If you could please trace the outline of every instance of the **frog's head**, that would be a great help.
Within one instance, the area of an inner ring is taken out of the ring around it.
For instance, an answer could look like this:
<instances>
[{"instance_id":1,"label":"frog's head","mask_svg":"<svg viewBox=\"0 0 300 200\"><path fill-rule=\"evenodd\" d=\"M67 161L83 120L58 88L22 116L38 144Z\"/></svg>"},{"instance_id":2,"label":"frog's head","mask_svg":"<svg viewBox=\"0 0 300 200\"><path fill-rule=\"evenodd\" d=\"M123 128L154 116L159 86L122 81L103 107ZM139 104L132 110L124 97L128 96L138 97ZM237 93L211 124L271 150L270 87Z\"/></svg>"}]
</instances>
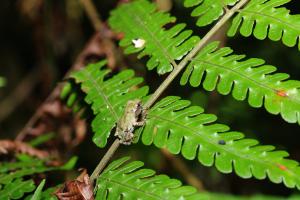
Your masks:
<instances>
[{"instance_id":1,"label":"frog's head","mask_svg":"<svg viewBox=\"0 0 300 200\"><path fill-rule=\"evenodd\" d=\"M135 100L130 100L127 102L127 106L126 107L132 111L134 112L140 109L141 109L141 100L139 99L133 99Z\"/></svg>"}]
</instances>

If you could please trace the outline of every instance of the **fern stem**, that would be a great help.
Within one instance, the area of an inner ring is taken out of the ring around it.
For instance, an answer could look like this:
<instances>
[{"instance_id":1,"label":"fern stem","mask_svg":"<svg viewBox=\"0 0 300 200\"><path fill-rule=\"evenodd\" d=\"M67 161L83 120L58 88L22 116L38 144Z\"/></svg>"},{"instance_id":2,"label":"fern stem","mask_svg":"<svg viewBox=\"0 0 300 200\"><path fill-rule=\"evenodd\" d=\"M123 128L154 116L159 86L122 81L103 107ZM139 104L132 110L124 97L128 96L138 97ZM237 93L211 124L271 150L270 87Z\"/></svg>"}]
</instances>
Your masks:
<instances>
[{"instance_id":1,"label":"fern stem","mask_svg":"<svg viewBox=\"0 0 300 200\"><path fill-rule=\"evenodd\" d=\"M217 23L200 41L193 49L174 69L163 82L151 96L144 106L146 109L152 106L155 102L181 71L188 63L204 46L219 30L233 15L235 13L246 4L249 0L242 0L231 9L226 11L226 13Z\"/></svg>"},{"instance_id":2,"label":"fern stem","mask_svg":"<svg viewBox=\"0 0 300 200\"><path fill-rule=\"evenodd\" d=\"M113 155L120 145L120 143L119 139L116 139L105 154L94 170L90 177L90 180L92 184L96 178L97 178L109 161Z\"/></svg>"},{"instance_id":3,"label":"fern stem","mask_svg":"<svg viewBox=\"0 0 300 200\"><path fill-rule=\"evenodd\" d=\"M193 186L198 189L197 190L202 192L206 190L205 189L203 184L201 180L200 180L192 173L188 167L181 159L176 157L172 154L166 149L162 148L164 149L161 149L162 154L164 155L167 160L171 162L173 168L179 172L184 179L189 185Z\"/></svg>"}]
</instances>

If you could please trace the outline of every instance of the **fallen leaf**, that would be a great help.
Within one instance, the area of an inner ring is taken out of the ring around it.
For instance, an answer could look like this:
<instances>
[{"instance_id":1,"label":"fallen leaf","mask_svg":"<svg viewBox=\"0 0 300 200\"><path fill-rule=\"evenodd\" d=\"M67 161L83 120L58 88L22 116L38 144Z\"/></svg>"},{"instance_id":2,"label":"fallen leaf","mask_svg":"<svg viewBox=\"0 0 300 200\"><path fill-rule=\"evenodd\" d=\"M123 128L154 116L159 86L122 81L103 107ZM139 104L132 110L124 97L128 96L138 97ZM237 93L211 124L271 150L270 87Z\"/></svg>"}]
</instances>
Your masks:
<instances>
[{"instance_id":1,"label":"fallen leaf","mask_svg":"<svg viewBox=\"0 0 300 200\"><path fill-rule=\"evenodd\" d=\"M89 176L86 171L87 170L83 170L83 172L78 176L76 180L68 181L60 188L54 193L58 199L59 200L94 200L93 189L93 187L90 181Z\"/></svg>"},{"instance_id":2,"label":"fallen leaf","mask_svg":"<svg viewBox=\"0 0 300 200\"><path fill-rule=\"evenodd\" d=\"M31 156L37 157L43 159L41 158L45 158L49 156L48 152L36 149L25 143L20 141L4 140L0 140L0 154L6 154L10 152L13 152L27 154Z\"/></svg>"}]
</instances>

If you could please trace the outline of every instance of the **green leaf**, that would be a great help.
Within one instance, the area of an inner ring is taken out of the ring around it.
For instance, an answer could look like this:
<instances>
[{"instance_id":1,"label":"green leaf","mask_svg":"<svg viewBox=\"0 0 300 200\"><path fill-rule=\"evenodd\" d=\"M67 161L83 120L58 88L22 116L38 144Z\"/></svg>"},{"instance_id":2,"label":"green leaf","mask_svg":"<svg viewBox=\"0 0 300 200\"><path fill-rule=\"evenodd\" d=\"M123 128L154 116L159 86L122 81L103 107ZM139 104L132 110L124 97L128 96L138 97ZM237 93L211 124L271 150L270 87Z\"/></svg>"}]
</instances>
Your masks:
<instances>
[{"instance_id":1,"label":"green leaf","mask_svg":"<svg viewBox=\"0 0 300 200\"><path fill-rule=\"evenodd\" d=\"M41 200L42 192L42 190L45 184L45 179L43 179L35 191L32 197L31 196L31 200Z\"/></svg>"},{"instance_id":2,"label":"green leaf","mask_svg":"<svg viewBox=\"0 0 300 200\"><path fill-rule=\"evenodd\" d=\"M175 22L176 18L171 16L167 13L157 11L155 4L149 3L149 0L137 0L130 3L124 4L120 6L112 12L109 21L110 26L117 31L125 33L125 37L121 40L120 45L125 48L125 53L129 54L134 53L139 53L140 58L146 55L150 57L149 61L147 63L147 67L151 70L157 67L157 73L162 74L172 71L176 64L175 60L179 60L190 51L199 40L197 36L192 36L192 30L184 30L186 24L178 24L169 29L163 27ZM138 46L134 46L134 41L139 39L144 42L144 45Z\"/></svg>"},{"instance_id":3,"label":"green leaf","mask_svg":"<svg viewBox=\"0 0 300 200\"><path fill-rule=\"evenodd\" d=\"M228 36L234 36L239 29L241 34L246 37L250 36L252 34L258 39L262 40L267 37L273 41L277 41L282 40L285 45L290 47L295 46L298 42L298 48L300 51L300 45L299 41L300 33L300 15L289 15L290 11L283 7L278 7L291 1L292 0L251 0L246 7L240 10L239 13L233 20L231 27L228 32Z\"/></svg>"},{"instance_id":4,"label":"green leaf","mask_svg":"<svg viewBox=\"0 0 300 200\"><path fill-rule=\"evenodd\" d=\"M6 169L4 168L3 168L6 173L2 174L0 174L0 184L8 184L12 182L15 179L30 175L39 173L51 171L56 170L69 170L73 168L76 163L77 159L77 157L74 157L70 159L65 165L57 167L48 167L40 164L34 165L36 164L20 166L22 165L20 164L12 165L4 164L5 167L6 165ZM15 171L11 171L10 173L7 173L7 168L8 165L10 170L11 170L17 167L19 167L21 168Z\"/></svg>"},{"instance_id":5,"label":"green leaf","mask_svg":"<svg viewBox=\"0 0 300 200\"><path fill-rule=\"evenodd\" d=\"M191 14L194 17L199 17L197 21L197 25L201 27L204 26L208 25L219 19L224 13L226 5L227 6L232 6L238 2L238 0L185 0L184 2L184 6L187 7L192 7L197 6L193 11Z\"/></svg>"},{"instance_id":6,"label":"green leaf","mask_svg":"<svg viewBox=\"0 0 300 200\"><path fill-rule=\"evenodd\" d=\"M300 198L300 196L296 195L290 196L291 197L275 196L260 195L246 196L242 196L223 194L219 193L213 193L205 192L201 194L203 198L203 199L210 200L220 200L218 199L227 200L284 200L299 200Z\"/></svg>"},{"instance_id":7,"label":"green leaf","mask_svg":"<svg viewBox=\"0 0 300 200\"><path fill-rule=\"evenodd\" d=\"M34 147L38 146L54 138L55 137L55 133L54 132L50 132L48 133L43 134L39 136L38 136L29 142L27 143L30 145Z\"/></svg>"},{"instance_id":8,"label":"green leaf","mask_svg":"<svg viewBox=\"0 0 300 200\"><path fill-rule=\"evenodd\" d=\"M182 186L181 182L175 179L171 179L165 175L155 175L155 171L148 169L141 169L143 163L139 161L129 162L131 163L125 163L130 159L126 157L115 161L111 163L99 177L97 180L96 190L97 188L96 200L113 199L117 199L130 200L134 199L145 200L170 199L192 200L201 200L200 194L196 193L196 189L190 186Z\"/></svg>"},{"instance_id":9,"label":"green leaf","mask_svg":"<svg viewBox=\"0 0 300 200\"><path fill-rule=\"evenodd\" d=\"M60 93L60 98L62 99L66 99L69 95L73 88L71 83L70 82L66 82L62 88L61 92Z\"/></svg>"},{"instance_id":10,"label":"green leaf","mask_svg":"<svg viewBox=\"0 0 300 200\"><path fill-rule=\"evenodd\" d=\"M2 87L6 85L6 79L2 77L0 77L0 87Z\"/></svg>"},{"instance_id":11,"label":"green leaf","mask_svg":"<svg viewBox=\"0 0 300 200\"><path fill-rule=\"evenodd\" d=\"M45 200L57 200L57 198L54 194L54 192L62 185L58 185L60 186L57 186L49 188L42 193L42 198L40 199Z\"/></svg>"},{"instance_id":12,"label":"green leaf","mask_svg":"<svg viewBox=\"0 0 300 200\"><path fill-rule=\"evenodd\" d=\"M79 157L73 156L68 162L63 165L58 167L54 167L54 169L65 170L70 170L74 168L77 162L78 158Z\"/></svg>"},{"instance_id":13,"label":"green leaf","mask_svg":"<svg viewBox=\"0 0 300 200\"><path fill-rule=\"evenodd\" d=\"M257 58L245 59L245 55L232 55L232 49L227 47L217 50L218 44L214 41L201 50L188 66L182 77L181 82L182 86L189 81L192 86L196 87L200 85L201 81L204 89L211 91L217 88L218 92L224 95L226 95L232 92L233 97L238 100L243 100L248 99L248 102L251 106L256 108L264 106L269 113L276 114L280 113L283 119L291 123L300 123L300 81L290 80L286 80L290 75L283 73L273 73L277 70L274 66L268 65L264 65L265 61Z\"/></svg>"},{"instance_id":14,"label":"green leaf","mask_svg":"<svg viewBox=\"0 0 300 200\"><path fill-rule=\"evenodd\" d=\"M15 199L19 199L24 196L24 193L31 192L35 189L35 186L33 181L31 180L24 181L21 179L17 179L5 185L5 187L1 190L0 191L0 199L3 200Z\"/></svg>"},{"instance_id":15,"label":"green leaf","mask_svg":"<svg viewBox=\"0 0 300 200\"><path fill-rule=\"evenodd\" d=\"M253 176L258 179L265 179L267 176L273 183L279 183L283 182L287 187L291 188L296 187L300 190L300 168L297 161L285 159L289 154L284 151L274 151L275 147L267 145L265 146L258 145L258 141L251 139L245 139L242 133L233 131L229 131L229 127L221 124L215 124L217 117L211 114L203 114L203 109L198 106L190 106L190 102L186 100L182 100L178 97L174 97L170 96L163 99L150 109L147 118L146 124L142 133L142 142L146 145L153 144L160 148L167 148L171 153L176 154L180 153L187 159L191 160L197 158L203 165L208 166L215 165L218 170L223 173L230 173L234 170L237 175L243 178L249 178Z\"/></svg>"},{"instance_id":16,"label":"green leaf","mask_svg":"<svg viewBox=\"0 0 300 200\"><path fill-rule=\"evenodd\" d=\"M9 171L14 171L18 169L25 168L32 168L40 166L43 166L43 161L42 161L38 159L31 159L30 161L26 161L10 162L4 162L0 163L0 175Z\"/></svg>"},{"instance_id":17,"label":"green leaf","mask_svg":"<svg viewBox=\"0 0 300 200\"><path fill-rule=\"evenodd\" d=\"M115 75L111 78L106 78L110 71L103 68L107 62L103 61L95 64L91 64L81 70L76 72L71 75L75 80L76 82L81 84L82 91L87 94L85 100L87 103L91 105L93 111L96 116L92 122L92 128L95 133L93 140L95 144L101 147L105 146L111 131L123 113L126 104L128 100L137 99L141 99L147 95L148 91L148 87L135 88L139 84L144 80L141 78L134 77L134 71L130 70L125 70Z\"/></svg>"},{"instance_id":18,"label":"green leaf","mask_svg":"<svg viewBox=\"0 0 300 200\"><path fill-rule=\"evenodd\" d=\"M112 162L99 177L95 188L97 191L95 200L114 199L122 199L126 200L137 199L143 200L145 199L149 200L156 199L179 199L212 200L220 200L218 199L227 200L282 200L280 199L294 200L299 199L299 196L283 197L261 195L247 196L241 196L207 192L196 193L196 190L190 186L182 186L180 180L172 179L165 175L155 175L155 171L148 169L142 169L143 163L139 161L128 162L130 158L125 157L120 159L119 159Z\"/></svg>"},{"instance_id":19,"label":"green leaf","mask_svg":"<svg viewBox=\"0 0 300 200\"><path fill-rule=\"evenodd\" d=\"M62 186L60 185L56 185L58 186L51 187L41 192L40 200L57 200L57 198L54 194L56 190L60 187ZM26 197L25 200L31 200L31 199L33 195L30 195Z\"/></svg>"},{"instance_id":20,"label":"green leaf","mask_svg":"<svg viewBox=\"0 0 300 200\"><path fill-rule=\"evenodd\" d=\"M69 108L72 108L73 113L77 113L80 112L80 117L86 118L90 115L89 110L90 112L89 108L83 98L85 97L85 94L81 91L80 86L73 81L69 80L66 82L62 88L60 95L60 97L66 104Z\"/></svg>"}]
</instances>

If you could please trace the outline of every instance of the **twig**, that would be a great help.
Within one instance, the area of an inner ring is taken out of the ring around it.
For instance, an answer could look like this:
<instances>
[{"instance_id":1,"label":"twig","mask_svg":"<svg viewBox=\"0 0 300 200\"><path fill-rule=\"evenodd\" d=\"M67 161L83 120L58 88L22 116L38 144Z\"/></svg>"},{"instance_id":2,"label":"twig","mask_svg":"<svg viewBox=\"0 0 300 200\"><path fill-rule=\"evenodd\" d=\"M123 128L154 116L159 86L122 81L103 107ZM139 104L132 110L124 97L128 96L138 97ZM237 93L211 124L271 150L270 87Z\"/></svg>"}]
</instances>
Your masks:
<instances>
[{"instance_id":1,"label":"twig","mask_svg":"<svg viewBox=\"0 0 300 200\"><path fill-rule=\"evenodd\" d=\"M79 55L76 60L74 65L72 66L66 74L65 77L66 79L68 77L71 71L81 68L85 65L85 61L87 56L90 51L95 51L99 53L96 49L100 47L100 45L95 46L94 44L98 41L101 36L103 37L101 46L105 48L102 53L108 57L108 62L111 67L115 66L115 62L112 58L115 56L116 48L114 44L109 37L105 32L105 28L102 21L101 22L100 16L97 12L93 4L90 0L81 0L81 2L92 23L94 27L97 32L88 43L84 49ZM42 114L43 108L48 103L52 100L56 99L58 97L62 87L62 84L58 84L48 97L38 109L25 126L16 139L17 140L23 140L26 134L27 130L33 126L38 121ZM95 169L91 176L91 182L93 182L104 168L120 145L119 139L116 139L99 163Z\"/></svg>"},{"instance_id":2,"label":"twig","mask_svg":"<svg viewBox=\"0 0 300 200\"><path fill-rule=\"evenodd\" d=\"M102 23L101 18L94 5L91 0L80 0L81 4L82 4L84 9L93 25L95 30L99 31L104 29L103 25L103 21Z\"/></svg>"},{"instance_id":3,"label":"twig","mask_svg":"<svg viewBox=\"0 0 300 200\"><path fill-rule=\"evenodd\" d=\"M115 45L109 37L112 33L108 31L102 20L100 15L92 1L93 0L80 0L81 3L90 21L93 26L95 31L98 31L101 35L105 36L103 38L103 45L102 45L105 50L108 62L108 66L112 68L114 68L116 64L115 58L116 58L117 53Z\"/></svg>"},{"instance_id":4,"label":"twig","mask_svg":"<svg viewBox=\"0 0 300 200\"><path fill-rule=\"evenodd\" d=\"M168 76L154 93L145 104L145 108L148 108L152 106L170 84L177 76L181 71L188 63L204 46L211 38L214 34L218 32L221 27L230 19L235 12L236 12L250 0L242 0L231 9L227 11L227 12L218 22L200 41L188 55L184 57L184 58L179 64L176 68L175 66L174 69Z\"/></svg>"},{"instance_id":5,"label":"twig","mask_svg":"<svg viewBox=\"0 0 300 200\"><path fill-rule=\"evenodd\" d=\"M93 25L95 30L99 31L103 31L104 30L104 26L98 13L95 7L95 6L91 0L80 0L80 1L84 8L89 18ZM90 180L92 184L96 178L97 178L109 161L113 155L120 145L120 143L119 139L116 139L102 158L94 170L90 177ZM116 49L115 51L114 45L112 41L105 38L104 38L103 42L105 47L109 48L110 51L109 51L111 56L107 55L108 57L108 65L109 64L113 66L115 65L115 62L111 59L109 59L109 57L111 57L116 54Z\"/></svg>"},{"instance_id":6,"label":"twig","mask_svg":"<svg viewBox=\"0 0 300 200\"><path fill-rule=\"evenodd\" d=\"M25 78L21 80L17 87L12 91L10 95L6 97L3 101L0 102L0 111L1 109L0 116L0 122L2 121L14 111L31 93L33 89L38 82L37 76L39 71L38 69L34 68L29 74L25 76Z\"/></svg>"},{"instance_id":7,"label":"twig","mask_svg":"<svg viewBox=\"0 0 300 200\"><path fill-rule=\"evenodd\" d=\"M183 161L175 156L165 149L161 149L162 154L171 162L173 167L179 172L189 185L191 185L198 189L198 191L205 191L204 187L201 181L195 177L195 175L190 172L190 171Z\"/></svg>"},{"instance_id":8,"label":"twig","mask_svg":"<svg viewBox=\"0 0 300 200\"><path fill-rule=\"evenodd\" d=\"M59 84L50 94L42 104L38 107L36 111L25 125L21 131L20 131L15 140L17 141L21 141L24 140L25 136L26 136L29 129L34 126L34 125L38 120L41 116L42 115L43 107L49 102L57 96L61 88L61 84Z\"/></svg>"},{"instance_id":9,"label":"twig","mask_svg":"<svg viewBox=\"0 0 300 200\"><path fill-rule=\"evenodd\" d=\"M99 55L105 54L105 50L101 49L101 45L99 45L99 39L100 41L102 36L98 33L95 33L87 43L84 48L78 56L75 61L75 62L66 74L65 73L64 79L67 78L72 71L77 70L81 68L86 65L86 59L89 55L93 54L94 55ZM53 90L43 103L38 107L36 111L25 125L16 138L17 141L21 141L25 138L28 131L30 129L34 126L43 114L43 108L49 103L50 103L59 98L59 96L61 89L63 85L62 83L59 83Z\"/></svg>"},{"instance_id":10,"label":"twig","mask_svg":"<svg viewBox=\"0 0 300 200\"><path fill-rule=\"evenodd\" d=\"M91 38L87 44L84 48L84 50L80 53L72 67L69 70L63 78L67 78L72 71L80 68L86 65L86 58L90 55L106 55L108 62L108 66L112 68L116 67L116 62L115 55L117 54L115 44L111 41L109 33L107 33L106 28L103 24L105 24L101 20L100 16L94 6L91 0L80 0L88 16L91 21L96 32ZM35 123L39 120L43 113L43 107L48 103L58 98L63 84L59 83L54 89L47 98L38 108L24 127L17 136L16 140L20 141L24 139L26 135L28 130L35 125Z\"/></svg>"},{"instance_id":11,"label":"twig","mask_svg":"<svg viewBox=\"0 0 300 200\"><path fill-rule=\"evenodd\" d=\"M90 180L92 184L96 178L97 178L109 161L113 155L120 145L120 143L119 139L116 139L105 154L93 172L90 177Z\"/></svg>"}]
</instances>

